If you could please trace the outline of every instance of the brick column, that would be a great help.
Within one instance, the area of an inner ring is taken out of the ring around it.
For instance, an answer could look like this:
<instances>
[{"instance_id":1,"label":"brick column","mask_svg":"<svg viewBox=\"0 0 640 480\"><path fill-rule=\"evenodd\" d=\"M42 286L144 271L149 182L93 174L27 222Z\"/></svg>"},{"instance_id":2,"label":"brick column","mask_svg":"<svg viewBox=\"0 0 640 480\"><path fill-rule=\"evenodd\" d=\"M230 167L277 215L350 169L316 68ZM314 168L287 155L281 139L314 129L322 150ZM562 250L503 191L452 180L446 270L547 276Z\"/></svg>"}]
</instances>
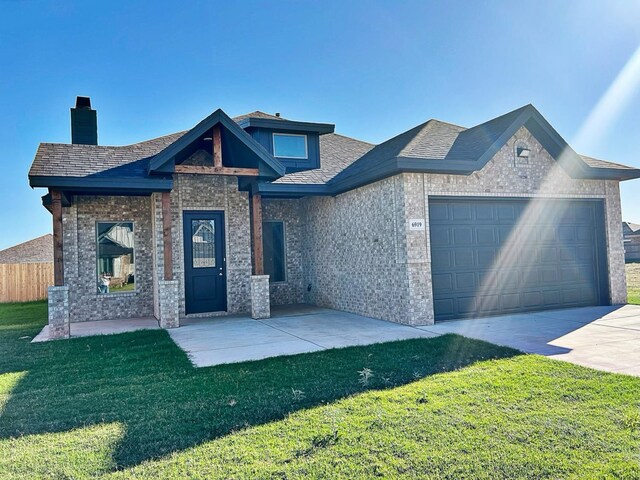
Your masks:
<instances>
[{"instance_id":1,"label":"brick column","mask_svg":"<svg viewBox=\"0 0 640 480\"><path fill-rule=\"evenodd\" d=\"M269 280L269 275L253 275L251 278L251 313L253 319L263 319L270 318L270 303Z\"/></svg>"},{"instance_id":2,"label":"brick column","mask_svg":"<svg viewBox=\"0 0 640 480\"><path fill-rule=\"evenodd\" d=\"M70 334L69 290L69 286L50 286L48 289L48 312L49 334L49 338L54 339L69 338Z\"/></svg>"},{"instance_id":3,"label":"brick column","mask_svg":"<svg viewBox=\"0 0 640 480\"><path fill-rule=\"evenodd\" d=\"M160 280L158 283L159 307L159 324L161 328L167 329L179 327L179 288L177 280Z\"/></svg>"}]
</instances>

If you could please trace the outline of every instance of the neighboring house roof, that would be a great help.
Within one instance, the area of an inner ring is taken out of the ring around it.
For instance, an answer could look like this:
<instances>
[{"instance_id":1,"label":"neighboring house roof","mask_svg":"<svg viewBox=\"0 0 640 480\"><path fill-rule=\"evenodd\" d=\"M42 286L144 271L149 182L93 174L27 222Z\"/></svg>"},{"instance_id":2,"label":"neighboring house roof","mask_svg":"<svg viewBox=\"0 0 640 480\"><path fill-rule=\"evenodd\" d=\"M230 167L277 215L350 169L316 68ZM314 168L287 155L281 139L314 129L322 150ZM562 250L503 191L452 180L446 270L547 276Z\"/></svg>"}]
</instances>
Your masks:
<instances>
[{"instance_id":1,"label":"neighboring house roof","mask_svg":"<svg viewBox=\"0 0 640 480\"><path fill-rule=\"evenodd\" d=\"M633 223L629 222L623 222L623 235L626 236L640 236L640 225L638 224Z\"/></svg>"},{"instance_id":2,"label":"neighboring house roof","mask_svg":"<svg viewBox=\"0 0 640 480\"><path fill-rule=\"evenodd\" d=\"M0 264L29 263L44 263L53 262L53 234L47 234L42 236L0 251Z\"/></svg>"},{"instance_id":3,"label":"neighboring house roof","mask_svg":"<svg viewBox=\"0 0 640 480\"><path fill-rule=\"evenodd\" d=\"M639 169L576 154L572 149L532 105L527 105L471 128L467 128L436 120L429 120L376 146L355 139L332 133L333 125L293 121L258 111L231 119L219 109L192 129L127 146L103 146L42 143L39 147L29 174L31 186L63 188L81 179L94 192L106 191L115 184L129 186L133 191L166 191L172 188L172 171L178 154L214 123L220 122L232 135L236 143L253 152L266 167L265 174L272 180L259 182L260 193L299 196L313 194L333 195L402 172L469 174L482 168L519 128L526 127L571 176L578 178L597 178L622 180L640 177ZM252 122L280 123L321 129L320 144L321 168L282 175L284 171L282 164L240 127L252 126Z\"/></svg>"}]
</instances>

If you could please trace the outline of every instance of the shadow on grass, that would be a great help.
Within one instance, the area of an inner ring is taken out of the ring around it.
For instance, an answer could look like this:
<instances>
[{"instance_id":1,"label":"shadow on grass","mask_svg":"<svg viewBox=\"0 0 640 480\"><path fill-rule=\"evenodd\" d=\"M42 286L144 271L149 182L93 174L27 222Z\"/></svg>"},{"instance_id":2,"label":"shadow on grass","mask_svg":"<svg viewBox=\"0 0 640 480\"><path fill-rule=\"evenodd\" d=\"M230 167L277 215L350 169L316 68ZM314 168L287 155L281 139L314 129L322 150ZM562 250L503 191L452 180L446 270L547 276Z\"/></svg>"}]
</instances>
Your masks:
<instances>
[{"instance_id":1,"label":"shadow on grass","mask_svg":"<svg viewBox=\"0 0 640 480\"><path fill-rule=\"evenodd\" d=\"M238 364L195 369L165 331L145 331L116 335L32 344L22 336L34 336L45 321L47 305L31 304L24 307L0 308L0 373L28 371L13 389L0 415L0 438L68 430L108 422L119 422L125 426L125 434L113 454L117 468L123 468L216 438L242 428L281 419L294 411L327 403L367 390L389 388L405 384L426 376L458 369L482 360L511 357L520 354L514 350L453 335L326 351ZM372 374L365 383L361 372L368 368Z\"/></svg>"}]
</instances>

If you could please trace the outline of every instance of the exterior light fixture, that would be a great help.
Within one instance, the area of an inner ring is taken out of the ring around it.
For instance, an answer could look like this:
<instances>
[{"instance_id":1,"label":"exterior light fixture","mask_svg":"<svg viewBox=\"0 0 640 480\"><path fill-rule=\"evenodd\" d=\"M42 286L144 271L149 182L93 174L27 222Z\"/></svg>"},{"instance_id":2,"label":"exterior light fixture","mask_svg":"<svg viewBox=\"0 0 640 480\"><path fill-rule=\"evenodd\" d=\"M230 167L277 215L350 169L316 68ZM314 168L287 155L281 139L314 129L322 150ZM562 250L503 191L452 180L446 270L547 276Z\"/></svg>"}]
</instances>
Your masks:
<instances>
[{"instance_id":1,"label":"exterior light fixture","mask_svg":"<svg viewBox=\"0 0 640 480\"><path fill-rule=\"evenodd\" d=\"M211 141L213 140L212 137L205 137L204 136L203 141Z\"/></svg>"}]
</instances>

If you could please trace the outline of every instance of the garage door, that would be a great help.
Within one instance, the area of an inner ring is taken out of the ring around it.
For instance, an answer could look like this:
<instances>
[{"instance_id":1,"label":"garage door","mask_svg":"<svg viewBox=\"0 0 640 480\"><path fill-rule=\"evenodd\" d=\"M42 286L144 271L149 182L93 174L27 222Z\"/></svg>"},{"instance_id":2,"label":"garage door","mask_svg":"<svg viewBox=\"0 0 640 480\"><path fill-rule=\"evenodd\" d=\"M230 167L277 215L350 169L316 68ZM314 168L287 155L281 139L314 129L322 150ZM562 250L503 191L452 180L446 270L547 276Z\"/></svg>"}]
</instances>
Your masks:
<instances>
[{"instance_id":1,"label":"garage door","mask_svg":"<svg viewBox=\"0 0 640 480\"><path fill-rule=\"evenodd\" d=\"M501 199L470 199L430 198L429 206L435 320L444 320L559 308L606 304L608 300L607 273L602 201L545 200Z\"/></svg>"}]
</instances>

